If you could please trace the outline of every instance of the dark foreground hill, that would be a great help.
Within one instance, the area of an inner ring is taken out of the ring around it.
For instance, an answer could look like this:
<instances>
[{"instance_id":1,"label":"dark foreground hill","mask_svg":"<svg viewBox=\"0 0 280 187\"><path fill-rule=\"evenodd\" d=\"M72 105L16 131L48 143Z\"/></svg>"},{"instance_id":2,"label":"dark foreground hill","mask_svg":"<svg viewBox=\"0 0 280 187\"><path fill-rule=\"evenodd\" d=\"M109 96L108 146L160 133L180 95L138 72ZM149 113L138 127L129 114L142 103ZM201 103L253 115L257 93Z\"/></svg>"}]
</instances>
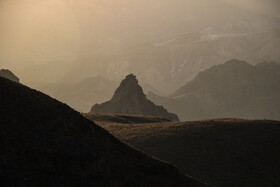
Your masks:
<instances>
[{"instance_id":1,"label":"dark foreground hill","mask_svg":"<svg viewBox=\"0 0 280 187\"><path fill-rule=\"evenodd\" d=\"M0 77L0 186L107 186L198 186L203 185L190 178L180 174L175 167L153 159L135 150L120 142L106 131L85 118L79 113L74 111L69 107L41 93L6 79Z\"/></svg>"},{"instance_id":2,"label":"dark foreground hill","mask_svg":"<svg viewBox=\"0 0 280 187\"><path fill-rule=\"evenodd\" d=\"M131 74L127 75L115 92L111 100L107 102L101 104L97 104L92 107L91 112L99 113L103 113L122 114L136 115L155 116L175 121L179 121L177 115L170 113L164 108L162 106L158 106L149 100L147 98L142 89L138 83L135 75Z\"/></svg>"},{"instance_id":3,"label":"dark foreground hill","mask_svg":"<svg viewBox=\"0 0 280 187\"><path fill-rule=\"evenodd\" d=\"M109 122L99 120L97 123L123 141L156 157L176 165L183 171L212 186L279 186L280 182L280 146L280 121L256 120L226 119L178 123L178 122L161 123L139 124L107 123Z\"/></svg>"},{"instance_id":4,"label":"dark foreground hill","mask_svg":"<svg viewBox=\"0 0 280 187\"><path fill-rule=\"evenodd\" d=\"M280 64L272 62L266 62L256 65L252 65L244 61L236 60L231 60L223 64L214 66L200 73L191 81L179 89L173 94L169 98L159 97L154 94L148 94L148 98L157 104L163 105L168 110L177 114L182 121L191 120L197 120L219 118L235 118L258 119L269 119L280 120Z\"/></svg>"},{"instance_id":5,"label":"dark foreground hill","mask_svg":"<svg viewBox=\"0 0 280 187\"><path fill-rule=\"evenodd\" d=\"M10 70L5 69L1 69L0 72L0 77L4 77L5 78L13 81L19 83L19 79L15 74L14 76L14 72L13 74Z\"/></svg>"}]
</instances>

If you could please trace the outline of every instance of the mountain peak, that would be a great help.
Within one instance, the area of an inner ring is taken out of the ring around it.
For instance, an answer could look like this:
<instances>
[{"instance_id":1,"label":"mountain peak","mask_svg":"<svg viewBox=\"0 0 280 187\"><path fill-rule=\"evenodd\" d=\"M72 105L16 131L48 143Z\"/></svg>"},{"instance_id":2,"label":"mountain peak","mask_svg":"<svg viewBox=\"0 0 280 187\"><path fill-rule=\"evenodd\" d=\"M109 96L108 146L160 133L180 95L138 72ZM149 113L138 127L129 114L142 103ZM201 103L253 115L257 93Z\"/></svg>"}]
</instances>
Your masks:
<instances>
[{"instance_id":1,"label":"mountain peak","mask_svg":"<svg viewBox=\"0 0 280 187\"><path fill-rule=\"evenodd\" d=\"M138 81L135 75L131 74L127 75L115 92L115 93L112 99L113 100L115 101L121 99L121 98L125 99L133 97L131 96L138 97L138 99L143 100L141 99L146 99L146 97L144 93L142 88L141 87L138 83Z\"/></svg>"},{"instance_id":2,"label":"mountain peak","mask_svg":"<svg viewBox=\"0 0 280 187\"><path fill-rule=\"evenodd\" d=\"M131 73L132 74L127 75L125 79L123 80L126 81L132 80L137 82L138 84L138 81L135 75Z\"/></svg>"},{"instance_id":3,"label":"mountain peak","mask_svg":"<svg viewBox=\"0 0 280 187\"><path fill-rule=\"evenodd\" d=\"M121 83L120 87L133 86L138 86L140 87L138 83L138 81L135 75L134 74L131 74L127 75L123 81Z\"/></svg>"},{"instance_id":4,"label":"mountain peak","mask_svg":"<svg viewBox=\"0 0 280 187\"><path fill-rule=\"evenodd\" d=\"M140 87L138 83L138 81L135 75L133 74L129 74L129 76L128 74L122 82L121 81L120 87L129 87L133 86L136 87Z\"/></svg>"},{"instance_id":5,"label":"mountain peak","mask_svg":"<svg viewBox=\"0 0 280 187\"><path fill-rule=\"evenodd\" d=\"M123 114L136 115L155 116L177 121L180 119L174 114L168 113L168 111L161 106L156 105L149 100L148 100L141 87L138 83L136 76L132 74L128 74L125 78L115 92L111 100L102 104L97 104L92 107L91 112L104 113Z\"/></svg>"}]
</instances>

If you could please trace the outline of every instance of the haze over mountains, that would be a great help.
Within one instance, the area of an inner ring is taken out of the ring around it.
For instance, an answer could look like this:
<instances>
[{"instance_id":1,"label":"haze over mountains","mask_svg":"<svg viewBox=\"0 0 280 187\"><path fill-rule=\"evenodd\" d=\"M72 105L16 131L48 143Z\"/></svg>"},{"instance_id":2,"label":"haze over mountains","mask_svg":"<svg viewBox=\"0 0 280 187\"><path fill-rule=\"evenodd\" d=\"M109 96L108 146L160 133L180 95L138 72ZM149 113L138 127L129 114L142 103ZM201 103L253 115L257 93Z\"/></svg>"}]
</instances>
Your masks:
<instances>
[{"instance_id":1,"label":"haze over mountains","mask_svg":"<svg viewBox=\"0 0 280 187\"><path fill-rule=\"evenodd\" d=\"M139 83L146 89L145 93L149 99L158 105L161 105L169 111L178 115L181 120L195 120L225 117L233 117L255 119L279 119L279 104L280 100L279 96L280 91L279 86L279 63L273 62L265 62L253 65L245 61L237 60L232 60L216 66L213 66L201 72L190 81L186 81L184 86L178 89L169 89L170 96L161 96L161 92L151 86L157 82L155 77L150 80L156 80L145 84ZM82 81L56 84L45 84L45 86L37 86L38 89L66 103L75 109L81 112L88 112L95 103L103 103L111 98L118 84L117 81L112 81L99 76L93 76ZM168 87L168 81L162 81L163 84ZM178 72L173 75L180 77ZM71 74L75 75L74 70Z\"/></svg>"},{"instance_id":2,"label":"haze over mountains","mask_svg":"<svg viewBox=\"0 0 280 187\"><path fill-rule=\"evenodd\" d=\"M176 91L169 97L161 97L151 93L147 97L157 104L162 105L170 111L176 113L181 120L195 120L200 119L223 118L230 117L252 119L280 119L279 112L280 114L280 64L273 62L264 62L256 65L252 65L244 61L236 60L232 60L223 64L214 66L200 73L191 81Z\"/></svg>"},{"instance_id":3,"label":"haze over mountains","mask_svg":"<svg viewBox=\"0 0 280 187\"><path fill-rule=\"evenodd\" d=\"M187 34L171 37L163 41L154 43L150 42L143 43L116 51L103 55L98 55L93 58L83 59L81 63L74 64L73 66L65 76L66 80L84 79L92 74L119 80L124 76L132 72L138 76L140 81L148 83L153 87L165 95L171 94L176 89L193 79L198 73L214 65L221 64L228 60L235 58L245 60L250 63L255 64L265 61L280 61L280 56L278 50L280 47L280 29L277 29L248 32L245 28L244 30L232 27L223 31L214 28L210 28L200 32Z\"/></svg>"},{"instance_id":4,"label":"haze over mountains","mask_svg":"<svg viewBox=\"0 0 280 187\"><path fill-rule=\"evenodd\" d=\"M246 2L239 0L215 0L211 1L203 0L188 1L180 0L165 0L161 1L153 0L152 1L146 0L141 1L131 0L117 0L113 2L109 0L89 0L79 1L71 0L67 1L59 0L48 1L44 0L25 0L20 2L7 0L2 0L0 8L1 40L1 63L26 67L27 65L74 60L78 59L82 56L90 57L93 54L98 54L115 50L145 42L161 41L168 37L193 32L199 32L205 28L214 27L219 27L242 26L248 30L257 30L261 28L267 28L276 25L279 20L279 2L276 0L259 1L255 0L247 0ZM14 56L9 56L15 52ZM51 14L48 10L52 10Z\"/></svg>"},{"instance_id":5,"label":"haze over mountains","mask_svg":"<svg viewBox=\"0 0 280 187\"><path fill-rule=\"evenodd\" d=\"M185 1L181 0L147 1L130 1L126 0L106 1L95 0L73 1L66 1L59 0L49 1L43 0L37 1L33 0L18 2L3 0L0 6L1 17L0 22L1 29L0 58L0 65L10 69L21 77L23 83L36 87L41 84L56 84L82 81L92 76L101 76L107 79L119 82L126 75L130 73L136 74L140 82L147 83L163 95L168 95L192 79L200 72L214 65L223 63L233 58L242 59L254 64L264 61L279 61L280 57L278 52L279 46L279 2L275 0L260 1L254 0L243 1L223 0L197 0Z\"/></svg>"},{"instance_id":6,"label":"haze over mountains","mask_svg":"<svg viewBox=\"0 0 280 187\"><path fill-rule=\"evenodd\" d=\"M130 73L135 73L138 77L140 82L146 83L163 95L171 94L175 90L194 78L199 72L218 64L222 64L226 61L234 58L238 59L242 59L253 64L260 63L264 61L280 61L280 56L278 52L280 40L279 33L280 29L275 29L265 28L261 30L251 31L245 28L233 27L227 28L208 28L196 33L189 33L171 37L159 42L147 42L104 54L100 54L89 57L79 59L77 63L71 61L60 65L54 65L59 63L32 66L30 68L17 72L26 83L34 86L34 83L65 83L78 82L93 76L101 76L107 79L119 81L126 75Z\"/></svg>"}]
</instances>

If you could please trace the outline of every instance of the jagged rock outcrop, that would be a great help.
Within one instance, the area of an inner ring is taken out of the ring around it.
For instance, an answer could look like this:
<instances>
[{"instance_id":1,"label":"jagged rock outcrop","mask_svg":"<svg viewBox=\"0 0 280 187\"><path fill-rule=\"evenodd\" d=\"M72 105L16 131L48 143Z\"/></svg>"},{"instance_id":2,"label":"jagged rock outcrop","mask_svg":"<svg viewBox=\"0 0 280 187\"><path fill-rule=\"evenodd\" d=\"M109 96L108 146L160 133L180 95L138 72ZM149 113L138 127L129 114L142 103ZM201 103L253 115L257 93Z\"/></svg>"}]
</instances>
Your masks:
<instances>
[{"instance_id":1,"label":"jagged rock outcrop","mask_svg":"<svg viewBox=\"0 0 280 187\"><path fill-rule=\"evenodd\" d=\"M103 113L122 114L144 115L149 116L156 116L168 119L175 121L179 121L177 115L170 113L164 108L162 106L158 106L149 100L147 98L139 84L137 79L135 75L131 74L127 75L115 92L115 93L111 100L102 104L97 104L92 107L91 112Z\"/></svg>"},{"instance_id":2,"label":"jagged rock outcrop","mask_svg":"<svg viewBox=\"0 0 280 187\"><path fill-rule=\"evenodd\" d=\"M13 81L19 83L19 78L18 77L14 75L15 74L10 71L11 70L5 69L1 69L0 72L0 77L3 77Z\"/></svg>"},{"instance_id":3,"label":"jagged rock outcrop","mask_svg":"<svg viewBox=\"0 0 280 187\"><path fill-rule=\"evenodd\" d=\"M178 173L178 168L154 159L129 147L112 136L108 132L85 118L79 113L75 111L66 105L55 100L46 95L4 78L0 77L0 170L0 186L16 186L20 187L51 186L98 186L102 187L109 186L178 186L205 186L191 178Z\"/></svg>"}]
</instances>

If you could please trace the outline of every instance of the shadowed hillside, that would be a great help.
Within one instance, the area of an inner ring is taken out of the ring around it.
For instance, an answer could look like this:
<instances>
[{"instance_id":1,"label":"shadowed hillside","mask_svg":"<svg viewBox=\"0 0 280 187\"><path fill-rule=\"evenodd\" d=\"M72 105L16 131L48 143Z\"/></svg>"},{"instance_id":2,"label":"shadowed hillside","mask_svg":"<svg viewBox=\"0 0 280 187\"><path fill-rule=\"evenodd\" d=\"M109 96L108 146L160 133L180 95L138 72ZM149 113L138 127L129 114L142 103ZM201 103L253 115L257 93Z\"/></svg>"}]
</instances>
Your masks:
<instances>
[{"instance_id":1,"label":"shadowed hillside","mask_svg":"<svg viewBox=\"0 0 280 187\"><path fill-rule=\"evenodd\" d=\"M149 100L147 98L142 89L138 83L135 75L131 74L126 76L126 78L122 81L120 85L116 90L111 100L101 104L97 104L92 107L91 112L100 113L126 114L132 115L136 115L155 116L168 119L174 121L179 121L179 120L176 114L169 113L166 109L161 106L156 105Z\"/></svg>"},{"instance_id":2,"label":"shadowed hillside","mask_svg":"<svg viewBox=\"0 0 280 187\"><path fill-rule=\"evenodd\" d=\"M86 119L80 114L69 107L41 93L24 86L3 78L0 78L0 177L0 182L1 186L201 186L202 184L188 177L179 174L175 167L153 159L146 155L135 150L120 142L105 130Z\"/></svg>"},{"instance_id":3,"label":"shadowed hillside","mask_svg":"<svg viewBox=\"0 0 280 187\"><path fill-rule=\"evenodd\" d=\"M280 180L280 172L279 171L280 163L279 159L280 155L280 147L279 149L280 140L279 136L280 130L280 121L258 120L224 119L210 120L206 121L157 123L143 124L126 124L115 121L110 123L100 120L96 122L121 140L156 157L174 164L179 167L182 172L186 172L200 180L204 181L211 186L218 186L222 187L227 186L279 186Z\"/></svg>"}]
</instances>

